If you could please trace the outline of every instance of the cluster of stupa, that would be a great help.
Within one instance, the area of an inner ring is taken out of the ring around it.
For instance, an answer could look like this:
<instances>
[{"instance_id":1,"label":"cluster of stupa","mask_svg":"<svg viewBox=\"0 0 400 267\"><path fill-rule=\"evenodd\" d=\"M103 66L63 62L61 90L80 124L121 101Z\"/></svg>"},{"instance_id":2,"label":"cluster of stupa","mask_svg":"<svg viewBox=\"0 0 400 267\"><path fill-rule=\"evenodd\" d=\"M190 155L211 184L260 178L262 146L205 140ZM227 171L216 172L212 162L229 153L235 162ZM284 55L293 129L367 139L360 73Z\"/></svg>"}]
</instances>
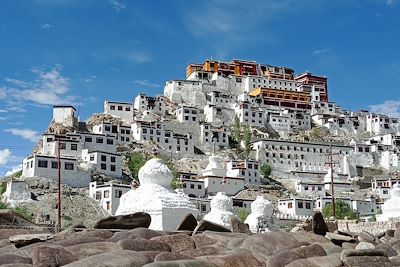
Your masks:
<instances>
[{"instance_id":1,"label":"cluster of stupa","mask_svg":"<svg viewBox=\"0 0 400 267\"><path fill-rule=\"evenodd\" d=\"M154 230L171 231L175 231L177 227L189 212L197 218L199 211L191 200L179 189L175 191L170 188L173 177L172 173L168 167L161 159L153 158L148 161L139 171L138 176L140 184L139 188L133 189L122 195L116 215L123 215L138 212L147 212L151 217L151 223L149 228ZM219 192L211 201L211 211L203 217L205 220L215 223L229 229L232 229L231 220L236 216L233 212L233 200L222 192ZM273 211L271 202L262 197L258 197L251 205L252 212L245 221L252 232L258 232L262 229L268 231L264 222L269 222ZM215 171L220 169L219 158L215 156L211 156L209 165L205 171Z\"/></svg>"}]
</instances>

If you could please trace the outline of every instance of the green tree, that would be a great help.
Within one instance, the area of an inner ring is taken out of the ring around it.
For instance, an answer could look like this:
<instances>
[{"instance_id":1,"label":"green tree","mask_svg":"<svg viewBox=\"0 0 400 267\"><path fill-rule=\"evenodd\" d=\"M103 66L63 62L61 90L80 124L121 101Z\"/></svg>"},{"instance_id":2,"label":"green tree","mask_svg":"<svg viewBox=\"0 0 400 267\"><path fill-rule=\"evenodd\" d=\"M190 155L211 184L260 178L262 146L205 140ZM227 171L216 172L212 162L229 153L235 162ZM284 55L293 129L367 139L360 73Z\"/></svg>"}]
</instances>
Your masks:
<instances>
[{"instance_id":1,"label":"green tree","mask_svg":"<svg viewBox=\"0 0 400 267\"><path fill-rule=\"evenodd\" d=\"M234 209L234 213L240 220L240 221L244 222L249 214L248 210L245 208L235 207Z\"/></svg>"},{"instance_id":2,"label":"green tree","mask_svg":"<svg viewBox=\"0 0 400 267\"><path fill-rule=\"evenodd\" d=\"M359 214L353 211L349 205L344 202L338 199L335 203L336 219L343 219L347 216L347 219L359 219ZM322 213L325 218L329 218L333 216L332 204L330 203L329 203L322 209Z\"/></svg>"},{"instance_id":3,"label":"green tree","mask_svg":"<svg viewBox=\"0 0 400 267\"><path fill-rule=\"evenodd\" d=\"M269 176L270 176L272 172L272 167L268 164L265 163L261 164L260 168L260 172L264 179L265 178L269 178Z\"/></svg>"},{"instance_id":4,"label":"green tree","mask_svg":"<svg viewBox=\"0 0 400 267\"><path fill-rule=\"evenodd\" d=\"M236 115L235 114L233 129L233 135L236 142L240 144L241 134L241 129L239 117Z\"/></svg>"},{"instance_id":5,"label":"green tree","mask_svg":"<svg viewBox=\"0 0 400 267\"><path fill-rule=\"evenodd\" d=\"M0 202L0 209L7 209L8 208L6 204L2 202Z\"/></svg>"},{"instance_id":6,"label":"green tree","mask_svg":"<svg viewBox=\"0 0 400 267\"><path fill-rule=\"evenodd\" d=\"M252 132L251 131L250 126L246 125L244 128L243 133L243 139L244 147L245 157L248 158L251 150L250 144L252 136Z\"/></svg>"},{"instance_id":7,"label":"green tree","mask_svg":"<svg viewBox=\"0 0 400 267\"><path fill-rule=\"evenodd\" d=\"M148 159L145 155L140 153L135 152L131 154L130 153L128 160L128 167L132 174L132 177L137 180L138 180L138 173L140 168L146 163Z\"/></svg>"}]
</instances>

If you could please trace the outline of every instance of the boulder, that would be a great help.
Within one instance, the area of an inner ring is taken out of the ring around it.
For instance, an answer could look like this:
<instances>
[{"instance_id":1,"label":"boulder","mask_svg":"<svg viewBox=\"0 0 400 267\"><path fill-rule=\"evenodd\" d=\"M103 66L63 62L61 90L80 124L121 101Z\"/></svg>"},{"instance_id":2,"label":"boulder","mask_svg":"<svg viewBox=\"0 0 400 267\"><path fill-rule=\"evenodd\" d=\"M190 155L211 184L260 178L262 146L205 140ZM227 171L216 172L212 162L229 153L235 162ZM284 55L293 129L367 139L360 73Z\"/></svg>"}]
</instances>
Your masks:
<instances>
[{"instance_id":1,"label":"boulder","mask_svg":"<svg viewBox=\"0 0 400 267\"><path fill-rule=\"evenodd\" d=\"M226 232L222 232L205 231L202 235L209 237L215 240L217 240L218 243L224 246L228 246L227 245L231 240L239 238L248 238L249 236L248 234L240 233Z\"/></svg>"},{"instance_id":2,"label":"boulder","mask_svg":"<svg viewBox=\"0 0 400 267\"><path fill-rule=\"evenodd\" d=\"M386 251L386 252L389 258L390 257L397 256L398 254L390 245L382 243L379 244L374 247L377 249L381 249L385 251Z\"/></svg>"},{"instance_id":3,"label":"boulder","mask_svg":"<svg viewBox=\"0 0 400 267\"><path fill-rule=\"evenodd\" d=\"M322 243L332 243L326 237L316 234L315 234L312 232L303 232L299 231L291 234L298 242L305 242L309 244L311 244L315 242Z\"/></svg>"},{"instance_id":4,"label":"boulder","mask_svg":"<svg viewBox=\"0 0 400 267\"><path fill-rule=\"evenodd\" d=\"M28 245L33 243L42 242L52 239L55 236L52 234L48 233L44 233L42 234L26 234L10 236L9 238L10 242L15 244L18 247L20 247Z\"/></svg>"},{"instance_id":5,"label":"boulder","mask_svg":"<svg viewBox=\"0 0 400 267\"><path fill-rule=\"evenodd\" d=\"M109 240L110 241L116 242L123 239L133 239L139 237L139 238L150 239L154 237L165 235L163 232L153 230L146 228L135 228L135 229L127 231L119 232L115 233Z\"/></svg>"},{"instance_id":6,"label":"boulder","mask_svg":"<svg viewBox=\"0 0 400 267\"><path fill-rule=\"evenodd\" d=\"M195 229L194 228L193 235L194 235L198 232L207 231L205 230L220 232L231 232L231 230L222 226L209 221L203 220L201 221L200 221Z\"/></svg>"},{"instance_id":7,"label":"boulder","mask_svg":"<svg viewBox=\"0 0 400 267\"><path fill-rule=\"evenodd\" d=\"M3 247L0 248L0 254L3 254L12 252L18 249L16 247L14 244L10 244L10 245Z\"/></svg>"},{"instance_id":8,"label":"boulder","mask_svg":"<svg viewBox=\"0 0 400 267\"><path fill-rule=\"evenodd\" d=\"M112 216L99 220L94 226L94 228L99 229L134 229L140 227L148 228L151 222L151 216L148 214L144 212L139 212L135 213L126 215Z\"/></svg>"},{"instance_id":9,"label":"boulder","mask_svg":"<svg viewBox=\"0 0 400 267\"><path fill-rule=\"evenodd\" d=\"M394 237L394 234L395 230L386 230L385 235L385 237L389 238Z\"/></svg>"},{"instance_id":10,"label":"boulder","mask_svg":"<svg viewBox=\"0 0 400 267\"><path fill-rule=\"evenodd\" d=\"M351 249L344 249L341 253L341 260L344 261L348 258L354 256L380 256L387 257L387 253L383 250L379 249L365 249L361 250Z\"/></svg>"},{"instance_id":11,"label":"boulder","mask_svg":"<svg viewBox=\"0 0 400 267\"><path fill-rule=\"evenodd\" d=\"M203 247L194 249L183 251L182 250L181 254L195 258L203 256L214 255L223 255L227 254L227 250L225 248L217 246L205 246Z\"/></svg>"},{"instance_id":12,"label":"boulder","mask_svg":"<svg viewBox=\"0 0 400 267\"><path fill-rule=\"evenodd\" d=\"M375 245L371 243L367 242L359 242L355 248L356 249L360 250L365 249L375 249Z\"/></svg>"},{"instance_id":13,"label":"boulder","mask_svg":"<svg viewBox=\"0 0 400 267\"><path fill-rule=\"evenodd\" d=\"M90 238L95 237L101 238L104 239L108 239L112 237L114 233L108 230L100 229L85 229L81 232L80 232L82 236Z\"/></svg>"},{"instance_id":14,"label":"boulder","mask_svg":"<svg viewBox=\"0 0 400 267\"><path fill-rule=\"evenodd\" d=\"M56 244L61 246L66 247L72 246L80 244L89 243L99 242L103 242L104 240L103 238L95 237L77 237L79 238L63 240L63 241L52 242L52 244Z\"/></svg>"},{"instance_id":15,"label":"boulder","mask_svg":"<svg viewBox=\"0 0 400 267\"><path fill-rule=\"evenodd\" d=\"M269 232L267 233L263 233L252 235L247 238L243 241L242 247L249 250L254 254L258 254L266 258L272 255L279 250L292 245L298 242L292 235L292 233L280 232Z\"/></svg>"},{"instance_id":16,"label":"boulder","mask_svg":"<svg viewBox=\"0 0 400 267\"><path fill-rule=\"evenodd\" d=\"M311 244L313 245L304 246L290 250L290 251L298 254L302 256L302 258L307 258L314 257L325 256L327 255L324 249L321 245L317 244Z\"/></svg>"},{"instance_id":17,"label":"boulder","mask_svg":"<svg viewBox=\"0 0 400 267\"><path fill-rule=\"evenodd\" d=\"M343 248L332 243L313 243L320 245L324 250L326 254L326 255L330 255L335 253L339 253L340 254L343 249Z\"/></svg>"},{"instance_id":18,"label":"boulder","mask_svg":"<svg viewBox=\"0 0 400 267\"><path fill-rule=\"evenodd\" d=\"M341 245L342 248L345 249L355 249L357 245L357 243L355 243L343 242Z\"/></svg>"},{"instance_id":19,"label":"boulder","mask_svg":"<svg viewBox=\"0 0 400 267\"><path fill-rule=\"evenodd\" d=\"M137 238L133 239L124 239L117 242L118 246L122 249L126 250L139 251L164 251L168 252L172 251L170 245L166 243L159 240L149 240L142 238Z\"/></svg>"},{"instance_id":20,"label":"boulder","mask_svg":"<svg viewBox=\"0 0 400 267\"><path fill-rule=\"evenodd\" d=\"M78 260L78 258L73 255L61 246L38 246L32 249L32 262L34 266L40 267L44 267L61 266Z\"/></svg>"},{"instance_id":21,"label":"boulder","mask_svg":"<svg viewBox=\"0 0 400 267\"><path fill-rule=\"evenodd\" d=\"M267 259L267 266L272 267L278 267L282 266L282 267L296 260L304 258L303 257L303 256L299 254L292 251L286 250L288 249L283 249Z\"/></svg>"},{"instance_id":22,"label":"boulder","mask_svg":"<svg viewBox=\"0 0 400 267\"><path fill-rule=\"evenodd\" d=\"M236 217L233 217L231 218L232 232L239 233L243 233L250 234L252 233L249 228L249 225L244 223Z\"/></svg>"},{"instance_id":23,"label":"boulder","mask_svg":"<svg viewBox=\"0 0 400 267\"><path fill-rule=\"evenodd\" d=\"M115 251L93 255L79 260L66 265L64 266L71 267L91 266L102 267L126 267L131 266L138 267L153 262L155 257L160 252L151 252L147 251L143 252L139 252L128 250L118 250L120 251Z\"/></svg>"},{"instance_id":24,"label":"boulder","mask_svg":"<svg viewBox=\"0 0 400 267\"><path fill-rule=\"evenodd\" d=\"M261 267L266 266L261 262L254 257L251 253L247 252L241 252L243 251L239 252L235 252L229 255L225 255L221 256L218 255L214 256L207 256L199 257L198 259L204 260L212 263L218 266L224 267L225 266L246 267L250 266L255 267Z\"/></svg>"},{"instance_id":25,"label":"boulder","mask_svg":"<svg viewBox=\"0 0 400 267\"><path fill-rule=\"evenodd\" d=\"M88 243L78 244L64 248L78 259L76 260L88 257L94 255L112 251L117 251L122 249L119 245L113 242L97 242L93 243Z\"/></svg>"},{"instance_id":26,"label":"boulder","mask_svg":"<svg viewBox=\"0 0 400 267\"><path fill-rule=\"evenodd\" d=\"M326 224L321 212L318 212L314 213L312 221L312 229L314 233L320 235L325 236L328 231L329 233L329 230Z\"/></svg>"},{"instance_id":27,"label":"boulder","mask_svg":"<svg viewBox=\"0 0 400 267\"><path fill-rule=\"evenodd\" d=\"M193 258L186 255L181 254L172 252L163 252L159 254L154 258L154 260L155 262L160 261L171 261L182 260L193 259Z\"/></svg>"},{"instance_id":28,"label":"boulder","mask_svg":"<svg viewBox=\"0 0 400 267\"><path fill-rule=\"evenodd\" d=\"M195 234L197 235L192 235L192 238L195 243L195 247L198 248L202 247L207 246L213 245L218 243L219 242L215 239L208 236L202 235L204 234Z\"/></svg>"},{"instance_id":29,"label":"boulder","mask_svg":"<svg viewBox=\"0 0 400 267\"><path fill-rule=\"evenodd\" d=\"M243 241L248 237L240 237L238 238L234 238L230 240L229 241L226 246L229 249L234 250L238 249L242 247Z\"/></svg>"},{"instance_id":30,"label":"boulder","mask_svg":"<svg viewBox=\"0 0 400 267\"><path fill-rule=\"evenodd\" d=\"M12 254L0 254L0 265L7 264L16 264L20 263L25 264L32 264L32 260L30 257L26 257Z\"/></svg>"},{"instance_id":31,"label":"boulder","mask_svg":"<svg viewBox=\"0 0 400 267\"><path fill-rule=\"evenodd\" d=\"M305 259L299 259L294 261L284 266L287 267L338 267L342 266L342 263L339 257L335 255L328 255L326 256L309 258Z\"/></svg>"},{"instance_id":32,"label":"boulder","mask_svg":"<svg viewBox=\"0 0 400 267\"><path fill-rule=\"evenodd\" d=\"M176 230L178 231L185 230L194 231L197 225L197 221L195 217L194 217L192 213L189 213L182 219L181 223L177 226Z\"/></svg>"},{"instance_id":33,"label":"boulder","mask_svg":"<svg viewBox=\"0 0 400 267\"><path fill-rule=\"evenodd\" d=\"M201 260L179 260L175 261L170 261L164 262L166 261L160 261L144 265L143 267L217 267L217 265L213 264L213 263Z\"/></svg>"},{"instance_id":34,"label":"boulder","mask_svg":"<svg viewBox=\"0 0 400 267\"><path fill-rule=\"evenodd\" d=\"M333 233L328 232L325 236L333 243L336 245L341 246L343 242L345 242L354 243L358 241L355 238L345 235Z\"/></svg>"},{"instance_id":35,"label":"boulder","mask_svg":"<svg viewBox=\"0 0 400 267\"><path fill-rule=\"evenodd\" d=\"M185 234L176 234L172 235L168 235L155 237L150 240L154 240L159 241L166 243L171 247L171 251L174 252L179 252L187 250L194 249L195 247L195 243L191 237Z\"/></svg>"},{"instance_id":36,"label":"boulder","mask_svg":"<svg viewBox=\"0 0 400 267\"><path fill-rule=\"evenodd\" d=\"M28 230L24 229L0 229L0 239L9 239L10 236L20 235L25 234L30 234L30 232Z\"/></svg>"},{"instance_id":37,"label":"boulder","mask_svg":"<svg viewBox=\"0 0 400 267\"><path fill-rule=\"evenodd\" d=\"M387 267L392 266L392 264L388 258L383 256L351 256L353 257L349 257L342 261L345 266L356 266L375 267Z\"/></svg>"},{"instance_id":38,"label":"boulder","mask_svg":"<svg viewBox=\"0 0 400 267\"><path fill-rule=\"evenodd\" d=\"M363 231L358 234L358 241L363 242L367 242L369 243L376 244L376 242L379 239L369 233L364 231Z\"/></svg>"}]
</instances>

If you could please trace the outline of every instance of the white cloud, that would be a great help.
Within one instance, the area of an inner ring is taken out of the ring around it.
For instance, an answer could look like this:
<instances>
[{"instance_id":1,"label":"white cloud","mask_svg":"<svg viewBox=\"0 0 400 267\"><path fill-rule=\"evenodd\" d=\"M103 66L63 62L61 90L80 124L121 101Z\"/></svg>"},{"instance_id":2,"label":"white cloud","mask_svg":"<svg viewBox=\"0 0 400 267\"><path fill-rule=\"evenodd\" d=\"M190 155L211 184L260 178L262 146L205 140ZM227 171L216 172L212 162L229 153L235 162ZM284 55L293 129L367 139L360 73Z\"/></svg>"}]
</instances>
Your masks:
<instances>
[{"instance_id":1,"label":"white cloud","mask_svg":"<svg viewBox=\"0 0 400 267\"><path fill-rule=\"evenodd\" d=\"M151 88L159 87L160 85L156 83L149 82L148 80L136 80L134 81L133 82L133 83L139 85L139 86L148 87L153 87Z\"/></svg>"},{"instance_id":2,"label":"white cloud","mask_svg":"<svg viewBox=\"0 0 400 267\"><path fill-rule=\"evenodd\" d=\"M7 97L10 107L14 106L17 104L23 105L27 103L42 105L58 105L63 104L78 105L81 103L77 101L78 97L75 96L65 95L69 90L69 80L65 77L61 75L61 66L57 66L50 70L46 70L34 68L31 71L38 76L34 81L26 81L9 78L5 78L6 82L11 83L10 87L0 88L0 98L6 99L6 97L2 97L2 89Z\"/></svg>"},{"instance_id":3,"label":"white cloud","mask_svg":"<svg viewBox=\"0 0 400 267\"><path fill-rule=\"evenodd\" d=\"M12 152L8 149L0 149L0 166L6 165L9 161L12 155Z\"/></svg>"},{"instance_id":4,"label":"white cloud","mask_svg":"<svg viewBox=\"0 0 400 267\"><path fill-rule=\"evenodd\" d=\"M395 4L395 0L386 0L386 2L385 2L387 6L393 6Z\"/></svg>"},{"instance_id":5,"label":"white cloud","mask_svg":"<svg viewBox=\"0 0 400 267\"><path fill-rule=\"evenodd\" d=\"M123 56L126 59L135 63L144 63L148 62L152 60L152 57L148 54L145 52L141 52L135 51L137 52L130 52Z\"/></svg>"},{"instance_id":6,"label":"white cloud","mask_svg":"<svg viewBox=\"0 0 400 267\"><path fill-rule=\"evenodd\" d=\"M125 4L124 4L117 0L110 0L109 2L113 7L115 10L119 12L125 9L126 8Z\"/></svg>"},{"instance_id":7,"label":"white cloud","mask_svg":"<svg viewBox=\"0 0 400 267\"><path fill-rule=\"evenodd\" d=\"M11 170L10 170L5 173L5 176L8 176L14 174L14 173L19 171L22 170L22 164L18 164L20 165L11 166Z\"/></svg>"},{"instance_id":8,"label":"white cloud","mask_svg":"<svg viewBox=\"0 0 400 267\"><path fill-rule=\"evenodd\" d=\"M4 129L5 132L8 132L16 136L23 137L21 138L29 140L33 142L37 142L40 136L37 131L35 131L31 129L23 129L15 128L11 128L9 129Z\"/></svg>"},{"instance_id":9,"label":"white cloud","mask_svg":"<svg viewBox=\"0 0 400 267\"><path fill-rule=\"evenodd\" d=\"M40 24L40 29L47 30L48 30L54 27L53 25L46 23L41 25Z\"/></svg>"},{"instance_id":10,"label":"white cloud","mask_svg":"<svg viewBox=\"0 0 400 267\"><path fill-rule=\"evenodd\" d=\"M383 103L369 106L372 112L382 114L388 115L390 117L400 118L400 100L388 100Z\"/></svg>"},{"instance_id":11,"label":"white cloud","mask_svg":"<svg viewBox=\"0 0 400 267\"><path fill-rule=\"evenodd\" d=\"M322 49L318 49L313 51L312 54L316 56L317 56L328 53L330 50L329 48L324 48Z\"/></svg>"},{"instance_id":12,"label":"white cloud","mask_svg":"<svg viewBox=\"0 0 400 267\"><path fill-rule=\"evenodd\" d=\"M0 88L0 99L5 99L7 96L7 92L6 88Z\"/></svg>"}]
</instances>

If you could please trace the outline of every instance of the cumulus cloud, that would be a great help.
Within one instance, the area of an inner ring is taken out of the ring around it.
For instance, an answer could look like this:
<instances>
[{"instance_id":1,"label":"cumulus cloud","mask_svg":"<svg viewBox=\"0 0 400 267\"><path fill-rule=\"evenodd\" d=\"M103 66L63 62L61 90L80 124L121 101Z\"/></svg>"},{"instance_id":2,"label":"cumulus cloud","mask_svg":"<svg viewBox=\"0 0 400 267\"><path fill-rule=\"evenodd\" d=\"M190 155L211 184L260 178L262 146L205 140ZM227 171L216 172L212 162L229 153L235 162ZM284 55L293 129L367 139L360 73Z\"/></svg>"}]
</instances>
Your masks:
<instances>
[{"instance_id":1,"label":"cumulus cloud","mask_svg":"<svg viewBox=\"0 0 400 267\"><path fill-rule=\"evenodd\" d=\"M388 115L390 117L400 118L400 100L388 100L383 103L369 106L372 112L382 114Z\"/></svg>"},{"instance_id":2,"label":"cumulus cloud","mask_svg":"<svg viewBox=\"0 0 400 267\"><path fill-rule=\"evenodd\" d=\"M48 30L54 27L53 25L46 23L41 25L40 24L40 29L47 30Z\"/></svg>"},{"instance_id":3,"label":"cumulus cloud","mask_svg":"<svg viewBox=\"0 0 400 267\"><path fill-rule=\"evenodd\" d=\"M134 84L145 87L153 87L151 88L159 87L160 85L156 83L153 83L147 80L136 80L132 82L134 83Z\"/></svg>"},{"instance_id":4,"label":"cumulus cloud","mask_svg":"<svg viewBox=\"0 0 400 267\"><path fill-rule=\"evenodd\" d=\"M0 89L0 98L4 99L3 94L7 96L10 106L20 105L21 106L27 103L42 105L58 105L62 104L79 105L78 97L65 94L69 91L69 80L61 74L62 67L57 65L54 69L48 70L33 68L31 71L38 77L32 81L26 81L9 78L5 78L5 81L9 83L9 87L4 87Z\"/></svg>"},{"instance_id":5,"label":"cumulus cloud","mask_svg":"<svg viewBox=\"0 0 400 267\"><path fill-rule=\"evenodd\" d=\"M0 149L0 166L6 165L9 161L12 155L12 152L8 149Z\"/></svg>"},{"instance_id":6,"label":"cumulus cloud","mask_svg":"<svg viewBox=\"0 0 400 267\"><path fill-rule=\"evenodd\" d=\"M115 10L119 12L125 9L126 8L125 4L124 4L117 0L110 0L109 2Z\"/></svg>"},{"instance_id":7,"label":"cumulus cloud","mask_svg":"<svg viewBox=\"0 0 400 267\"><path fill-rule=\"evenodd\" d=\"M395 4L395 0L386 0L386 2L385 2L387 6L393 6Z\"/></svg>"},{"instance_id":8,"label":"cumulus cloud","mask_svg":"<svg viewBox=\"0 0 400 267\"><path fill-rule=\"evenodd\" d=\"M13 128L9 128L11 129L6 129L3 131L11 133L13 135L18 136L31 141L33 142L37 142L40 136L37 131L35 131L31 129L25 129Z\"/></svg>"},{"instance_id":9,"label":"cumulus cloud","mask_svg":"<svg viewBox=\"0 0 400 267\"><path fill-rule=\"evenodd\" d=\"M136 52L130 52L126 53L123 57L127 60L131 61L135 63L144 63L148 62L152 60L152 58L148 53L144 52L134 51Z\"/></svg>"},{"instance_id":10,"label":"cumulus cloud","mask_svg":"<svg viewBox=\"0 0 400 267\"><path fill-rule=\"evenodd\" d=\"M22 164L18 164L20 165L12 166L11 165L11 170L7 171L5 174L5 176L8 176L14 174L14 173L19 171L22 170Z\"/></svg>"}]
</instances>

